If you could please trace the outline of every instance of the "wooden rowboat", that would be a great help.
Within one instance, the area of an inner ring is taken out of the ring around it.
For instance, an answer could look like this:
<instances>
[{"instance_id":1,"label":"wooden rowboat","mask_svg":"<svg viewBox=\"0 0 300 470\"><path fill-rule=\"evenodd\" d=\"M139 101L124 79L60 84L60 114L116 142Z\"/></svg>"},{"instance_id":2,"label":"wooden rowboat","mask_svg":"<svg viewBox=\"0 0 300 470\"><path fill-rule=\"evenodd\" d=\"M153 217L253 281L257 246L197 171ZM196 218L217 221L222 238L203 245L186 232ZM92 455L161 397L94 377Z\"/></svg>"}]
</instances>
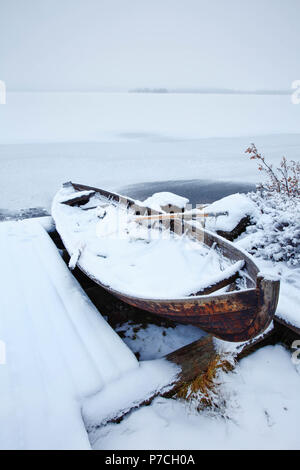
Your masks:
<instances>
[{"instance_id":1,"label":"wooden rowboat","mask_svg":"<svg viewBox=\"0 0 300 470\"><path fill-rule=\"evenodd\" d=\"M132 295L114 288L113 283L104 282L92 273L87 262L83 263L78 249L76 262L78 267L96 283L123 301L135 307L178 322L197 326L219 338L227 341L238 342L246 341L262 333L271 322L276 310L279 294L280 282L276 279L271 279L261 274L252 257L223 238L200 227L195 230L195 225L192 221L183 219L168 221L170 231L182 231L190 238L201 242L207 247L216 247L223 256L237 265L237 270L231 269L230 274L224 279L218 280L212 284L191 295L178 298L145 298L144 296ZM52 208L52 214L55 221L57 230L69 254L74 257L74 250L70 244L70 235L67 224L59 209L61 205L66 205L77 211L96 209L88 205L93 195L99 196L107 205L114 204L141 217L153 214L157 217L161 213L144 206L131 199L112 192L79 184L69 183L70 195L64 198L55 197ZM241 268L246 280L246 287L237 291L236 284ZM163 216L161 222L166 223Z\"/></svg>"}]
</instances>

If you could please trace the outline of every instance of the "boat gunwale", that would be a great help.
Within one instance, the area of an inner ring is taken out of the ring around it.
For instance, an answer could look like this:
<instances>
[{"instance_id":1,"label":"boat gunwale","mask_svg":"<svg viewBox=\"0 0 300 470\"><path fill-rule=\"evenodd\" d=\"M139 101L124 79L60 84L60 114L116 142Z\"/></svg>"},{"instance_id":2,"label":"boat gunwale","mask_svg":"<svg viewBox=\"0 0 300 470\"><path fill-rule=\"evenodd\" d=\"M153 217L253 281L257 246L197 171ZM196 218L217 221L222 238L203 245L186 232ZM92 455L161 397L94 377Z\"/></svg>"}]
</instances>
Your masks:
<instances>
[{"instance_id":1,"label":"boat gunwale","mask_svg":"<svg viewBox=\"0 0 300 470\"><path fill-rule=\"evenodd\" d=\"M260 271L252 257L245 250L237 248L233 243L225 239L219 235L204 228L196 229L203 233L204 237L203 241L204 245L209 246L205 241L205 235L210 237L221 244L219 247L222 251L222 246L234 251L236 255L241 255L240 258L246 262L245 264L249 263L255 273L255 279L249 272L249 270L244 268L254 285L253 287L247 287L243 289L224 293L212 292L211 294L182 296L173 298L147 297L133 295L116 289L102 282L93 275L86 267L82 265L79 258L77 265L81 271L93 280L97 284L108 291L112 294L118 296L125 297L129 300L135 301L139 301L147 303L151 302L159 304L162 303L174 303L183 304L187 303L202 304L210 302L214 299L221 301L229 300L235 297L239 298L246 294L257 293L259 289L258 284L258 277L263 277L263 275L259 276ZM121 204L122 199L129 202L130 206L134 204L146 211L148 210L154 213L163 214L163 213L145 206L139 206L136 200L120 194L98 188L77 183L70 183L76 191L81 191L92 190L106 198L109 201ZM60 234L62 240L68 251L66 242L62 234ZM192 222L185 222L192 227ZM191 236L195 241L201 242L195 238ZM62 204L67 201L61 201Z\"/></svg>"},{"instance_id":2,"label":"boat gunwale","mask_svg":"<svg viewBox=\"0 0 300 470\"><path fill-rule=\"evenodd\" d=\"M216 291L204 294L185 296L177 298L151 298L138 296L119 291L103 283L92 274L81 262L79 257L77 264L78 268L94 282L101 287L124 302L136 307L181 323L186 323L195 325L223 340L233 342L243 342L255 337L267 328L272 320L277 307L280 287L280 281L265 275L260 271L252 256L243 250L238 248L231 242L216 234L201 227L198 233L193 229L191 233L187 228L186 235L211 248L216 243L223 256L231 260L245 260L244 270L248 278L247 285L244 289L220 293ZM69 183L77 191L93 190L101 195L111 203L123 204L128 211L134 204L136 208L153 213L164 213L142 206L138 206L137 202L118 194L84 185ZM229 315L236 315L237 322L232 318L230 322L231 330L224 329L224 316ZM68 252L72 255L68 248L69 243L65 243L64 230L60 233L60 227L56 227ZM79 198L76 205L83 205L87 203ZM246 325L243 318L245 314L251 322ZM206 324L208 316L212 318L212 324ZM56 199L54 204L67 203L67 201L60 201ZM182 309L183 305L183 312L178 316L175 312ZM198 320L189 321L194 317ZM198 234L199 239L194 235ZM170 230L174 231L174 227Z\"/></svg>"}]
</instances>

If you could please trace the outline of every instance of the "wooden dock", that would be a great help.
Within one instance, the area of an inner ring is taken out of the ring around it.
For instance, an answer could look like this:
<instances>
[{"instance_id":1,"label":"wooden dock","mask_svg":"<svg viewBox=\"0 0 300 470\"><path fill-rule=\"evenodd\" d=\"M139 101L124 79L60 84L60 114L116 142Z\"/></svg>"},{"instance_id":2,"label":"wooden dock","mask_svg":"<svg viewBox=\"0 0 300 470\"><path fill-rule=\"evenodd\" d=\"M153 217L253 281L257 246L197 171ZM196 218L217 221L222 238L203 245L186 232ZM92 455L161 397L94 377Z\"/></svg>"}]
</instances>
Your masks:
<instances>
[{"instance_id":1,"label":"wooden dock","mask_svg":"<svg viewBox=\"0 0 300 470\"><path fill-rule=\"evenodd\" d=\"M27 221L0 223L1 264L0 327L1 354L0 369L1 396L0 405L0 449L90 449L88 437L81 415L81 405L83 398L100 390L130 371L139 368L135 357L95 308L68 269L51 239L39 222L32 219Z\"/></svg>"}]
</instances>

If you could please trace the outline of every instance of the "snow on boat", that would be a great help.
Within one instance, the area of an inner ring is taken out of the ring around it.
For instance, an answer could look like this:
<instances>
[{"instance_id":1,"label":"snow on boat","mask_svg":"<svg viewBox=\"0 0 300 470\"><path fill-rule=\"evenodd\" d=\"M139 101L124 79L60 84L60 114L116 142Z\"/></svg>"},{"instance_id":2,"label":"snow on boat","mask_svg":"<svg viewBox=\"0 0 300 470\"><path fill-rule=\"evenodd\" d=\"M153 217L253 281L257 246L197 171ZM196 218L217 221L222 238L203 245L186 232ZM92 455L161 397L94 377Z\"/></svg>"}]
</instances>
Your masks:
<instances>
[{"instance_id":1,"label":"snow on boat","mask_svg":"<svg viewBox=\"0 0 300 470\"><path fill-rule=\"evenodd\" d=\"M120 299L131 305L177 322L195 325L223 340L235 342L246 341L263 332L271 322L276 309L279 295L279 280L264 277L248 254L236 248L232 243L194 223L189 217L168 218L165 212L153 209L138 201L104 190L79 184L67 183L56 195L53 201L52 212L56 227L70 256L70 268L77 266L95 282ZM155 222L147 220L151 215Z\"/></svg>"}]
</instances>

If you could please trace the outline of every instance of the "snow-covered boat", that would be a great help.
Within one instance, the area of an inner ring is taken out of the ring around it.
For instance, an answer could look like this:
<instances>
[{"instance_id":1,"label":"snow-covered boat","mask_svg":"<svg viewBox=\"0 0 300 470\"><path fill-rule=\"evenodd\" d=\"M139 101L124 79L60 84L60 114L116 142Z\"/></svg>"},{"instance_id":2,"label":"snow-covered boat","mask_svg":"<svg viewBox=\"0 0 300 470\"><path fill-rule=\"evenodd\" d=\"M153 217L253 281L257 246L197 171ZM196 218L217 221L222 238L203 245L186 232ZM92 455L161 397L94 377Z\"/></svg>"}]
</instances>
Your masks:
<instances>
[{"instance_id":1,"label":"snow-covered boat","mask_svg":"<svg viewBox=\"0 0 300 470\"><path fill-rule=\"evenodd\" d=\"M232 243L194 223L189 217L176 218L170 221L163 211L158 211L142 203L115 193L80 184L68 183L55 196L52 207L52 215L55 221L57 230L70 256L70 268L77 266L96 283L123 301L131 305L177 322L195 325L221 339L236 342L246 341L263 332L271 322L276 309L279 293L279 281L262 275L251 257ZM155 224L148 221L149 214L154 216Z\"/></svg>"}]
</instances>

